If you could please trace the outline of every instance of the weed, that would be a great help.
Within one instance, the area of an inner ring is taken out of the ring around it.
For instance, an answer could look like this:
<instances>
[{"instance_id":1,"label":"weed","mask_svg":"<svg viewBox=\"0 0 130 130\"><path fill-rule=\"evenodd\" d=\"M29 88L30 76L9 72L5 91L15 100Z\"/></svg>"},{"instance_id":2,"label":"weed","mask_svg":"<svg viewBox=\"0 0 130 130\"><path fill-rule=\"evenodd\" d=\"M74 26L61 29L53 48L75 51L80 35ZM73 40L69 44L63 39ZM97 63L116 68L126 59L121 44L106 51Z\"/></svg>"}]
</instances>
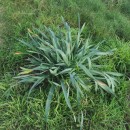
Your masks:
<instances>
[{"instance_id":1,"label":"weed","mask_svg":"<svg viewBox=\"0 0 130 130\"><path fill-rule=\"evenodd\" d=\"M129 21L130 17L129 12L129 0L113 0L109 1L103 0L79 0L81 1L73 0L29 0L31 1L23 0L2 0L0 4L4 10L0 15L0 20L3 21L6 28L2 31L2 38L5 42L3 47L0 47L0 117L0 129L9 129L11 130L16 129L21 130L26 129L31 130L40 129L57 130L66 129L73 130L79 129L81 122L81 113L79 113L79 108L82 110L84 117L84 129L87 130L99 129L104 130L104 129L123 130L128 129L130 125L129 113L129 80L127 85L125 81L129 79L129 41L130 39L129 34L130 30ZM118 71L126 74L128 78L120 79L121 84L117 86L116 93L118 98L109 98L112 96L104 94L104 98L98 93L90 93L88 92L84 94L84 98L82 98L80 106L77 110L77 104L75 92L71 93L69 98L73 109L75 112L77 122L74 122L72 112L68 107L64 99L64 94L60 90L54 95L51 103L50 116L46 125L44 118L45 111L44 107L46 103L47 95L49 87L37 87L33 93L31 93L31 98L28 98L28 103L27 101L28 91L31 85L20 85L11 78L19 72L19 67L26 64L24 55L19 55L26 52L26 48L19 44L16 39L20 39L22 38L29 42L26 33L28 28L32 28L33 25L37 28L41 28L43 24L52 27L55 33L57 29L56 25L59 25L63 30L60 18L62 15L71 26L73 36L75 37L78 29L77 22L77 14L79 13L81 17L81 24L86 23L82 36L83 39L88 36L92 36L92 43L96 45L100 41L105 40L105 44L103 43L100 48L103 52L109 49L118 48L113 55L100 58L97 63L103 64L106 67L101 68L102 70L113 71ZM9 89L11 85L13 88ZM57 94L61 92L61 95Z\"/></svg>"},{"instance_id":2,"label":"weed","mask_svg":"<svg viewBox=\"0 0 130 130\"><path fill-rule=\"evenodd\" d=\"M27 65L25 67L21 67L22 71L16 78L19 79L21 83L33 83L29 92L29 95L36 86L40 85L50 87L50 89L47 100L45 113L47 118L49 113L51 100L52 100L53 94L56 90L62 89L68 107L72 110L72 107L70 103L69 96L72 91L72 88L76 89L77 93L77 102L80 103L80 98L84 95L82 89L89 91L93 89L93 85L96 91L101 90L103 94L102 89L109 93L114 94L116 86L118 82L115 76L121 76L121 74L113 72L109 72L101 71L102 65L98 64L98 60L103 56L110 55L112 54L112 49L111 51L103 52L99 51L100 43L95 46L89 44L89 39L82 39L81 34L84 28L85 24L81 27L77 33L76 37L72 37L71 29L67 22L63 22L66 29L64 33L60 27L57 31L57 33L53 32L50 28L45 27L45 32L41 31L38 29L34 29L35 33L29 30L30 42L26 42L22 40L19 40L30 49L26 52L28 53ZM80 22L79 25L80 28Z\"/></svg>"}]
</instances>

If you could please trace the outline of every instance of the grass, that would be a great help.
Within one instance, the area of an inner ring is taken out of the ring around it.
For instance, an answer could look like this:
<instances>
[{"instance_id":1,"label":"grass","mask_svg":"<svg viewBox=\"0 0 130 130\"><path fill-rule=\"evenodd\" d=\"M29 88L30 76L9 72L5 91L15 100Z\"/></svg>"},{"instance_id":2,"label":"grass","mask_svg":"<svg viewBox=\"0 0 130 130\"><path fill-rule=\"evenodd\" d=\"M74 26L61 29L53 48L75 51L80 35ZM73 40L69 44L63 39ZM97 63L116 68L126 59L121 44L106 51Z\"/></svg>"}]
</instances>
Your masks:
<instances>
[{"instance_id":1,"label":"grass","mask_svg":"<svg viewBox=\"0 0 130 130\"><path fill-rule=\"evenodd\" d=\"M27 93L27 89L24 85L18 88L14 87L10 92L10 96L9 94L8 97L5 101L5 97L1 98L1 115L0 113L1 126L0 128L13 129L35 129L44 129L44 128L57 130L56 129L79 129L79 123L75 123L73 120L73 117L67 106L63 100L62 96L58 97L60 104L55 108L57 102L53 101L50 116L51 117L47 125L46 123L43 116L44 111L44 107L46 99L46 92L41 89L37 89L37 91L33 94L31 99L27 102L26 102L28 91ZM126 112L127 108L127 105L126 107L128 100L123 96L127 94L126 93L127 84L122 83L124 84L120 86L120 93L118 93L118 99L114 98L111 99L106 96L103 99L99 94L95 94L91 95L91 98L84 98L84 99L82 103L82 108L85 115L84 124L84 129L89 129L87 128L93 129L100 128L101 130L106 129L113 129L113 125L115 130L117 129L121 130L125 129L126 125L128 125L126 120L125 117L128 113ZM8 88L8 84L13 81L11 81L10 77L8 77L7 81L4 80L3 86ZM71 99L72 102L76 99ZM54 99L56 98L55 96Z\"/></svg>"},{"instance_id":2,"label":"grass","mask_svg":"<svg viewBox=\"0 0 130 130\"><path fill-rule=\"evenodd\" d=\"M27 101L27 97L29 90L29 85L20 85L12 78L20 72L19 68L24 65L24 55L16 55L15 52L26 52L26 48L21 45L16 39L23 39L28 40L27 29L32 29L33 26L40 27L44 24L51 27L55 30L58 25L62 26L61 20L61 16L63 16L71 26L74 31L78 28L77 19L77 15L79 12L81 19L81 25L86 21L86 26L83 32L83 37L85 38L91 35L91 39L94 44L100 41L105 40L102 46L102 50L117 48L114 54L114 56L102 59L98 61L107 66L107 70L112 71L117 71L122 73L126 75L123 79L119 79L121 83L116 90L117 97L116 98L106 94L102 97L99 93L92 93L84 97L81 104L81 108L84 114L84 130L94 130L98 129L103 130L130 130L130 124L129 97L129 85L130 71L129 67L130 61L130 36L129 38L130 31L130 27L129 22L130 18L129 11L129 0L124 0L113 3L102 0L97 0L89 1L83 0L79 1L75 0L33 0L29 1L23 0L8 0L4 1L0 1L0 5L4 10L4 15L1 16L7 26L2 36L5 42L5 46L2 48L0 48L0 97L0 129L7 129L14 130L12 129L23 130L23 129L32 130L38 129L42 130L46 129L51 130L58 130L62 129L69 130L75 130L80 128L80 119L75 123L71 112L68 108L64 100L64 96L62 95L60 96L56 95L53 97L53 101L51 107L50 115L48 123L46 123L43 117L45 110L45 104L48 90L42 87L37 88L35 92L31 94L31 98ZM75 103L75 95L73 95L70 100L76 111ZM75 111L77 116L82 114ZM10 90L10 86L14 86Z\"/></svg>"}]
</instances>

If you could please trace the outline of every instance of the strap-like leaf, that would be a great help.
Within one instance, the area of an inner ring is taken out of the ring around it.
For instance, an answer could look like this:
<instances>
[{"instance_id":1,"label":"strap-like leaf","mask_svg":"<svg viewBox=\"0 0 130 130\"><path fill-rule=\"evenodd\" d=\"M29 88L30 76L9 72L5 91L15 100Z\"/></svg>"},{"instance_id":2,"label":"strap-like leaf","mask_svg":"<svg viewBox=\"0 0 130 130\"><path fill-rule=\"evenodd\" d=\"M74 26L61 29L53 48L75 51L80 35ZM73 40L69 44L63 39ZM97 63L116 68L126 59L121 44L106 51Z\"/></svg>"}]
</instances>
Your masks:
<instances>
[{"instance_id":1,"label":"strap-like leaf","mask_svg":"<svg viewBox=\"0 0 130 130\"><path fill-rule=\"evenodd\" d=\"M68 68L66 69L65 69L62 71L57 74L62 74L69 73L72 69L73 68Z\"/></svg>"},{"instance_id":2,"label":"strap-like leaf","mask_svg":"<svg viewBox=\"0 0 130 130\"><path fill-rule=\"evenodd\" d=\"M83 116L83 112L81 110L81 119L80 126L80 130L84 129L83 128L83 123L84 117Z\"/></svg>"},{"instance_id":3,"label":"strap-like leaf","mask_svg":"<svg viewBox=\"0 0 130 130\"><path fill-rule=\"evenodd\" d=\"M66 86L63 81L61 81L61 85L64 95L66 102L69 108L72 110L72 109L69 98L68 97L67 89Z\"/></svg>"},{"instance_id":4,"label":"strap-like leaf","mask_svg":"<svg viewBox=\"0 0 130 130\"><path fill-rule=\"evenodd\" d=\"M115 76L123 76L123 74L116 72L105 72L108 74Z\"/></svg>"},{"instance_id":5,"label":"strap-like leaf","mask_svg":"<svg viewBox=\"0 0 130 130\"><path fill-rule=\"evenodd\" d=\"M58 49L57 50L57 51L62 57L65 63L68 65L69 63L68 59L64 52Z\"/></svg>"},{"instance_id":6,"label":"strap-like leaf","mask_svg":"<svg viewBox=\"0 0 130 130\"><path fill-rule=\"evenodd\" d=\"M54 92L55 88L56 87L52 85L49 91L49 92L46 103L45 110L45 119L47 122L49 114L50 110L50 106Z\"/></svg>"},{"instance_id":7,"label":"strap-like leaf","mask_svg":"<svg viewBox=\"0 0 130 130\"><path fill-rule=\"evenodd\" d=\"M33 50L36 50L34 46L33 45L22 40L19 40L19 42L20 42L27 46L28 47Z\"/></svg>"},{"instance_id":8,"label":"strap-like leaf","mask_svg":"<svg viewBox=\"0 0 130 130\"><path fill-rule=\"evenodd\" d=\"M89 76L90 78L95 79L93 75L92 74L89 69L88 69L83 65L80 64L79 66L85 73L85 74Z\"/></svg>"},{"instance_id":9,"label":"strap-like leaf","mask_svg":"<svg viewBox=\"0 0 130 130\"><path fill-rule=\"evenodd\" d=\"M46 77L44 76L45 77L40 77L33 85L29 91L28 96L31 94L32 90L44 81Z\"/></svg>"},{"instance_id":10,"label":"strap-like leaf","mask_svg":"<svg viewBox=\"0 0 130 130\"><path fill-rule=\"evenodd\" d=\"M80 103L81 96L83 96L83 93L81 89L80 90L80 86L76 80L75 81L74 74L70 74L70 79L73 87L76 89L77 93L77 101L79 105Z\"/></svg>"},{"instance_id":11,"label":"strap-like leaf","mask_svg":"<svg viewBox=\"0 0 130 130\"><path fill-rule=\"evenodd\" d=\"M110 88L104 83L100 81L96 81L99 86L107 92L114 95L116 94L111 90L113 89Z\"/></svg>"},{"instance_id":12,"label":"strap-like leaf","mask_svg":"<svg viewBox=\"0 0 130 130\"><path fill-rule=\"evenodd\" d=\"M41 29L34 28L34 30L41 34L43 38L44 37L46 39L48 39L47 35L40 30Z\"/></svg>"}]
</instances>

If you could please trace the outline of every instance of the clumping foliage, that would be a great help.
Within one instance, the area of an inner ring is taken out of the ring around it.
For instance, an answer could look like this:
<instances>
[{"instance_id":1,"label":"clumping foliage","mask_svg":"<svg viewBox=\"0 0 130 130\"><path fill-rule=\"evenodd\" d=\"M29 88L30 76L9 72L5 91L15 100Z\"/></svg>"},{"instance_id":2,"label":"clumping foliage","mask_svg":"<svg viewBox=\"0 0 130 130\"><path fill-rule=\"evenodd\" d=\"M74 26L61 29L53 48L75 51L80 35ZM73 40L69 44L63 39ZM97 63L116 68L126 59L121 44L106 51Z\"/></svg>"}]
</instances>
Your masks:
<instances>
[{"instance_id":1,"label":"clumping foliage","mask_svg":"<svg viewBox=\"0 0 130 130\"><path fill-rule=\"evenodd\" d=\"M69 98L72 91L76 91L77 97L77 102L80 103L80 100L83 96L85 92L90 92L94 90L96 91L107 92L114 95L115 93L115 88L118 82L116 78L117 76L121 76L121 74L114 72L104 72L102 68L103 65L98 64L98 60L103 56L113 55L113 50L103 52L99 50L100 43L96 45L91 45L88 38L84 40L81 35L85 25L85 23L81 28L79 23L79 29L76 36L72 36L72 31L70 27L67 22L63 20L64 26L66 31L62 31L62 28L58 28L56 32L52 31L53 30L45 26L43 32L39 29L34 28L33 32L29 30L30 42L26 42L22 40L19 41L28 47L27 53L28 61L27 65L21 67L22 71L16 78L19 79L21 83L28 83L33 84L30 89L29 95L35 87L39 85L46 86L50 88L48 96L46 103L45 114L46 120L49 114L50 106L53 95L56 90L60 90L59 94L63 92L64 97L66 102L68 106L71 110L73 109L70 102Z\"/></svg>"}]
</instances>

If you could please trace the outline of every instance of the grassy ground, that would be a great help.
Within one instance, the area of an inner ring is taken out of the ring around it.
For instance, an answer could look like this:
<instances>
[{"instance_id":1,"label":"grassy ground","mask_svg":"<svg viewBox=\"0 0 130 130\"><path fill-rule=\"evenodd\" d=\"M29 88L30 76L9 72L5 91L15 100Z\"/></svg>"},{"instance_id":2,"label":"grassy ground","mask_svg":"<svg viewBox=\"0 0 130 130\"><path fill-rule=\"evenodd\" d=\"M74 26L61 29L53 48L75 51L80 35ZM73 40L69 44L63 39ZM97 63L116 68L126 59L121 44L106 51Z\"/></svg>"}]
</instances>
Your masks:
<instances>
[{"instance_id":1,"label":"grassy ground","mask_svg":"<svg viewBox=\"0 0 130 130\"><path fill-rule=\"evenodd\" d=\"M7 129L11 130L15 129L20 130L26 129L27 130L35 130L39 129L42 130L46 129L51 130L79 130L79 122L74 122L73 116L71 112L65 104L62 96L60 97L55 96L51 107L51 111L49 121L47 124L44 120L44 115L45 103L47 95L47 90L44 88L37 88L34 93L32 93L31 97L27 103L28 85L19 85L13 78L19 71L20 66L24 64L24 55L15 55L16 52L26 52L26 48L21 45L16 39L24 39L28 40L27 29L32 29L33 26L40 27L44 24L47 26L50 26L55 29L58 25L62 26L61 19L62 15L66 20L72 27L74 29L78 28L77 16L79 12L81 19L81 24L86 23L85 29L83 33L83 37L92 36L92 42L95 44L100 41L105 40L102 49L110 49L117 48L113 56L106 59L102 59L100 62L108 66L107 70L117 71L127 75L123 78L119 79L121 83L118 87L116 91L117 97L112 97L108 95L101 96L100 93L92 93L88 95L84 99L81 108L84 114L84 130L130 130L130 122L129 97L130 87L129 83L130 73L130 26L130 4L129 0L105 1L107 0L79 0L81 1L73 0L7 0L5 1L0 1L0 5L4 10L2 13L4 14L0 16L0 20L5 22L6 27L1 36L4 41L4 46L0 48L0 117L0 129L3 130ZM76 101L72 96L71 101L72 102ZM73 108L75 105L73 102ZM78 116L78 110L76 114ZM58 101L56 100L58 97Z\"/></svg>"}]
</instances>

